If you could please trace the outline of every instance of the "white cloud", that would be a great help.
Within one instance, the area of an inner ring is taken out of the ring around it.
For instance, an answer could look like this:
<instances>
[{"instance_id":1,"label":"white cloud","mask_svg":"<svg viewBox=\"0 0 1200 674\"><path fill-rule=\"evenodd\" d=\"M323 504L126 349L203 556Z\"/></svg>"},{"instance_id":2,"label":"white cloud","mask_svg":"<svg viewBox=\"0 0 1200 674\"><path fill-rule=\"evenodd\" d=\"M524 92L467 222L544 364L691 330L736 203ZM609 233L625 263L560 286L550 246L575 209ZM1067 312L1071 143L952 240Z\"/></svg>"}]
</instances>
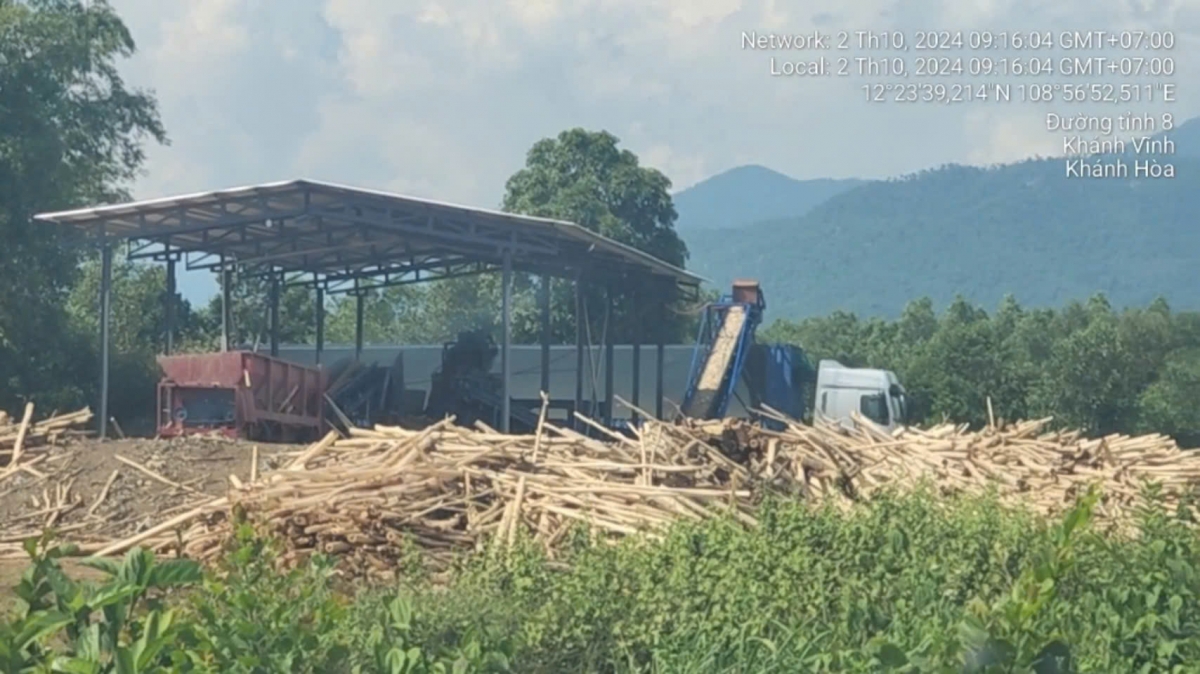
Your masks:
<instances>
[{"instance_id":1,"label":"white cloud","mask_svg":"<svg viewBox=\"0 0 1200 674\"><path fill-rule=\"evenodd\" d=\"M993 110L969 112L965 121L965 132L974 141L974 146L965 158L966 163L981 165L1016 162L1034 156L1049 157L1063 154L1063 144L1062 135L1047 131L1045 125L1045 114L1035 110L1029 110L1016 114L1002 115Z\"/></svg>"},{"instance_id":2,"label":"white cloud","mask_svg":"<svg viewBox=\"0 0 1200 674\"><path fill-rule=\"evenodd\" d=\"M706 178L712 174L703 155L699 153L682 153L665 144L654 144L648 146L640 152L639 157L641 165L657 169L672 179L672 191L679 191L685 189Z\"/></svg>"},{"instance_id":3,"label":"white cloud","mask_svg":"<svg viewBox=\"0 0 1200 674\"><path fill-rule=\"evenodd\" d=\"M1026 0L815 0L804 4L777 0L288 0L112 0L138 39L142 51L126 70L129 81L156 89L173 146L154 150L137 194L146 196L305 175L487 206L498 205L506 178L521 166L532 142L574 126L610 130L680 187L744 162L762 164L798 177L890 176L950 162L992 163L1050 151L1062 142L1044 132L1044 111L1033 104L871 104L864 101L862 77L771 77L769 59L809 59L801 52L765 52L741 49L742 31L771 31L794 34L863 30L1078 30L1132 28L1176 31L1177 80L1200 65L1200 17L1196 0L1065 0L1054 4ZM1175 112L1180 119L1200 113L1200 98L1182 86ZM826 58L861 55L830 50Z\"/></svg>"}]
</instances>

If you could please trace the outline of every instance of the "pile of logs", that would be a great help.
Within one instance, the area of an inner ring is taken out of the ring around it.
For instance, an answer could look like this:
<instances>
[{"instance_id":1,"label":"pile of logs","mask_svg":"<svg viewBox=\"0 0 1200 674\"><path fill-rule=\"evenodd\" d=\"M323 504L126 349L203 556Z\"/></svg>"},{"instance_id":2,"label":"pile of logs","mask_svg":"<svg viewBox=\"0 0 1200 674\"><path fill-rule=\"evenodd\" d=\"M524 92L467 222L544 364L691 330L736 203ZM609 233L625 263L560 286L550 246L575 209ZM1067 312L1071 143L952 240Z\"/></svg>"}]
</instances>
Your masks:
<instances>
[{"instance_id":1,"label":"pile of logs","mask_svg":"<svg viewBox=\"0 0 1200 674\"><path fill-rule=\"evenodd\" d=\"M290 464L260 476L255 468L246 482L232 477L228 496L207 499L127 539L88 544L84 551L101 555L118 554L137 544L207 560L219 556L231 532L231 519L246 516L283 540L289 563L319 552L339 556L347 574L372 576L396 573L413 547L424 550L423 561L443 568L459 553L491 546L506 547L525 537L555 556L574 525L586 524L595 540L612 542L633 534L657 538L672 522L730 516L755 527L757 506L765 494L851 504L886 488L909 489L926 482L945 494L996 491L1001 499L1054 516L1069 507L1090 485L1098 482L1104 496L1097 513L1102 521L1125 524L1141 501L1144 481L1158 482L1168 508L1175 508L1200 482L1200 453L1181 451L1170 438L1158 435L1085 438L1080 432L1048 431L1049 419L990 426L975 432L953 425L888 432L860 418L852 431L836 425L808 426L777 416L781 431L733 420L646 423L630 437L610 431L581 417L594 430L593 437L544 423L544 412L536 434L507 436L481 424L466 429L446 420L419 431L383 426L331 435L292 456Z\"/></svg>"},{"instance_id":2,"label":"pile of logs","mask_svg":"<svg viewBox=\"0 0 1200 674\"><path fill-rule=\"evenodd\" d=\"M776 416L787 428L781 432L755 430L747 444L752 448L770 447L774 441L789 458L784 471L794 470L799 461L806 475L802 485L805 494L819 497L834 494L849 502L886 488L909 489L927 480L943 494L982 493L993 489L1002 501L1055 517L1071 507L1092 484L1099 487L1103 496L1097 508L1098 519L1118 526L1132 522L1136 506L1143 505L1144 488L1149 482L1158 484L1163 507L1174 513L1182 501L1200 495L1200 452L1180 449L1172 438L1159 434L1132 436L1117 434L1092 439L1075 430L1048 431L1051 418L998 425L994 423L974 433L965 425L944 424L928 429L904 428L891 433L858 416L852 430L830 425L807 426ZM758 473L772 474L782 469L767 456L771 451L756 451L766 462L760 465L752 454L750 463ZM710 424L707 434L716 435ZM729 429L719 433L728 438Z\"/></svg>"},{"instance_id":3,"label":"pile of logs","mask_svg":"<svg viewBox=\"0 0 1200 674\"><path fill-rule=\"evenodd\" d=\"M479 429L461 428L446 420L418 432L390 426L355 430L344 440L331 435L296 458L290 466L249 484L237 484L228 498L200 509L204 514L228 507L260 516L290 546L289 558L300 559L318 551L343 557L345 569L355 575L390 575L413 545L424 550L423 563L442 569L461 551L482 549L484 545L512 546L523 532L544 546L551 558L574 524L588 524L595 535L611 541L637 532L653 538L674 520L715 518L731 512L749 525L755 525L749 471L704 442L663 443L660 447L605 431L607 443L546 424L536 435L504 435L481 424ZM219 553L229 525L222 517L193 524L182 536L185 555L206 559Z\"/></svg>"},{"instance_id":4,"label":"pile of logs","mask_svg":"<svg viewBox=\"0 0 1200 674\"><path fill-rule=\"evenodd\" d=\"M831 425L807 426L782 419L784 430L774 431L731 420L669 424L648 422L631 438L593 426L603 441L545 424L535 435L504 435L480 424L476 429L457 427L448 420L419 431L390 427L354 429L346 439L332 434L303 452L287 468L234 485L227 497L208 502L157 527L98 551L111 555L141 542L163 550L182 543L184 555L205 559L217 556L229 534L228 512L244 512L286 541L286 560L297 561L317 551L342 557L344 570L355 575L386 575L396 571L410 546L419 546L435 567L445 566L457 552L510 545L523 535L543 546L551 558L574 524L586 524L598 540L615 541L632 533L656 538L671 522L729 516L755 527L756 504L766 492L849 504L889 487L909 489L926 480L945 493L978 493L995 488L1002 499L1054 515L1071 506L1090 484L1099 482L1105 496L1098 513L1101 520L1128 522L1144 480L1160 482L1169 508L1200 481L1200 454L1182 451L1166 436L1085 438L1078 432L1046 432L1049 418L970 432L964 426L942 425L927 430L905 429L890 434L862 419L854 431Z\"/></svg>"},{"instance_id":5,"label":"pile of logs","mask_svg":"<svg viewBox=\"0 0 1200 674\"><path fill-rule=\"evenodd\" d=\"M58 440L91 420L92 412L86 408L70 414L56 415L34 423L34 403L26 403L22 418L18 421L12 418L4 411L0 411L0 481L18 472L25 472L37 477L45 477L34 467L45 458L37 449L55 444Z\"/></svg>"}]
</instances>

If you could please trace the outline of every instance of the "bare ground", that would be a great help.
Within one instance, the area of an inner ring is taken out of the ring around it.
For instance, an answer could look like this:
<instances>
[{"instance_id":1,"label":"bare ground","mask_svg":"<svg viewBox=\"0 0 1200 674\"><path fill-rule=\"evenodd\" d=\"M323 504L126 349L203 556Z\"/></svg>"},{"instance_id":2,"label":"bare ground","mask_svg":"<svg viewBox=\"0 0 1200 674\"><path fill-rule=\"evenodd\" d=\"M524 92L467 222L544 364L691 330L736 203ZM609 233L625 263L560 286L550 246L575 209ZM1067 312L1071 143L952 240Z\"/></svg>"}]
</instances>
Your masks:
<instances>
[{"instance_id":1,"label":"bare ground","mask_svg":"<svg viewBox=\"0 0 1200 674\"><path fill-rule=\"evenodd\" d=\"M126 439L101 442L93 439L73 439L56 446L32 448L30 454L46 455L33 466L44 478L19 471L0 482L0 619L16 604L13 590L28 562L21 546L23 539L38 535L49 525L58 530L57 539L83 544L113 541L138 533L196 503L227 492L230 474L248 482L254 445L259 446L259 475L278 467L300 448L290 445L273 445L209 437L193 437L173 440ZM65 559L64 568L76 579L98 579L98 572ZM117 458L119 455L182 487L172 486ZM116 476L103 500L96 504L115 470Z\"/></svg>"},{"instance_id":2,"label":"bare ground","mask_svg":"<svg viewBox=\"0 0 1200 674\"><path fill-rule=\"evenodd\" d=\"M271 445L204 436L171 440L129 439L101 442L94 440L73 440L58 446L35 450L46 457L35 464L34 469L45 477L19 472L0 482L0 557L20 555L20 541L51 526L60 531L59 538L80 543L117 539L140 532L197 502L227 493L231 473L246 482L250 476L254 444L259 445L259 474L266 473L287 459L284 455L299 449L290 445ZM112 483L106 495L103 490L111 478ZM144 471L128 462L142 465Z\"/></svg>"}]
</instances>

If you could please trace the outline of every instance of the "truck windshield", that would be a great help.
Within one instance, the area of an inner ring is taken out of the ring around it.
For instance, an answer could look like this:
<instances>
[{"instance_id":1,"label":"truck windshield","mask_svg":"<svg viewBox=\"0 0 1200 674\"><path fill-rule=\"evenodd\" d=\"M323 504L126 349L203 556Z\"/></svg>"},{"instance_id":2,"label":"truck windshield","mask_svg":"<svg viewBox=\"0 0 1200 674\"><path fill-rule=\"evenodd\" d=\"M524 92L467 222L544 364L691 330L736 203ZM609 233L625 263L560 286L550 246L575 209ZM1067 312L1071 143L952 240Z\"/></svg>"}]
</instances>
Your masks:
<instances>
[{"instance_id":1,"label":"truck windshield","mask_svg":"<svg viewBox=\"0 0 1200 674\"><path fill-rule=\"evenodd\" d=\"M863 395L860 402L860 412L865 416L878 424L885 425L889 423L889 414L888 403L885 392L873 394Z\"/></svg>"}]
</instances>

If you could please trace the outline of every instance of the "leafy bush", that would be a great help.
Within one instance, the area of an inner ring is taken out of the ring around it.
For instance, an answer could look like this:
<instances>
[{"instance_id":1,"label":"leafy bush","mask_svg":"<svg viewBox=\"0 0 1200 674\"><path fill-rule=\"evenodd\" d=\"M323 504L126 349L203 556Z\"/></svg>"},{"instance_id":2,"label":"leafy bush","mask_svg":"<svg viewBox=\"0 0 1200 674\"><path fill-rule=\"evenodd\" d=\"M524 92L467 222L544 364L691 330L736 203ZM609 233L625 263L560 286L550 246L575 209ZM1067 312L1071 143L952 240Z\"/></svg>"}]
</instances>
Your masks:
<instances>
[{"instance_id":1,"label":"leafy bush","mask_svg":"<svg viewBox=\"0 0 1200 674\"><path fill-rule=\"evenodd\" d=\"M585 530L575 531L565 565L547 562L541 549L526 540L508 554L493 553L466 561L447 587L414 579L389 587L349 587L337 581L330 560L318 557L296 571L277 572L275 547L246 529L225 564L203 575L190 561L155 562L146 552L132 551L123 563L95 562L110 578L96 587L67 580L57 562L70 549L37 550L18 592L29 608L0 631L0 672L324 672L410 674L441 672L1038 672L1200 672L1200 545L1188 507L1169 517L1151 489L1136 538L1116 538L1088 526L1100 496L1088 493L1058 524L1001 506L989 498L949 499L929 492L878 497L849 511L789 502L766 502L752 531L730 520L678 524L661 542L629 539L617 547L592 543ZM163 592L182 585L185 591L165 598Z\"/></svg>"},{"instance_id":2,"label":"leafy bush","mask_svg":"<svg viewBox=\"0 0 1200 674\"><path fill-rule=\"evenodd\" d=\"M1086 498L1055 527L1031 515L1002 508L990 499L946 500L925 492L910 496L880 498L848 513L790 503L769 503L760 516L761 528L749 531L731 522L679 525L662 544L630 541L616 548L586 547L573 557L571 570L559 574L537 564L490 563L485 573L475 573L469 584L497 589L498 599L522 617L522 650L516 661L521 671L639 671L680 672L738 671L877 672L886 664L911 672L961 671L973 662L977 671L1058 671L1149 672L1196 671L1200 650L1196 533L1154 508L1145 512L1138 540L1117 540L1086 528L1096 496ZM1068 650L1071 659L1050 670L1050 660Z\"/></svg>"},{"instance_id":3,"label":"leafy bush","mask_svg":"<svg viewBox=\"0 0 1200 674\"><path fill-rule=\"evenodd\" d=\"M137 548L128 553L122 562L109 559L85 559L84 564L108 574L108 579L102 584L78 583L64 573L58 560L75 552L71 546L48 548L45 540L30 539L25 546L32 562L15 591L26 610L0 631L0 671L7 673L54 671L75 674L129 674L160 671L179 630L175 611L163 608L161 591L198 582L201 576L200 567L191 560L156 561L150 553ZM44 638L56 634L64 641L58 649L46 648Z\"/></svg>"}]
</instances>

